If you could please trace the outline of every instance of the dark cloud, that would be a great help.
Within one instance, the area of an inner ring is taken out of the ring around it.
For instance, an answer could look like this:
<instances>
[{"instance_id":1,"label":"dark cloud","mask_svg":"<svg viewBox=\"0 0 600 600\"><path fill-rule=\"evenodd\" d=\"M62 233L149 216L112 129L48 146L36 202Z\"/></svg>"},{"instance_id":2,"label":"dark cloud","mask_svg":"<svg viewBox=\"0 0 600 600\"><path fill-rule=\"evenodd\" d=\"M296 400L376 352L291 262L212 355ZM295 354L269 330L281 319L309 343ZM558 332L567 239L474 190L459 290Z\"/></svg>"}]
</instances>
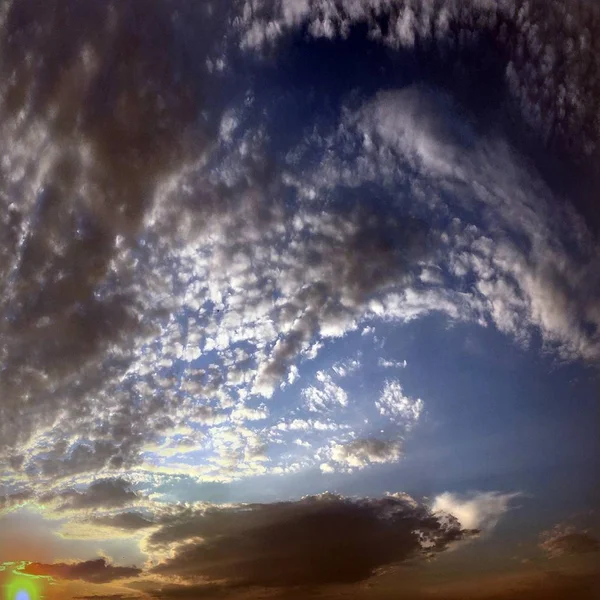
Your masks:
<instances>
[{"instance_id":1,"label":"dark cloud","mask_svg":"<svg viewBox=\"0 0 600 600\"><path fill-rule=\"evenodd\" d=\"M145 516L138 512L125 512L119 514L93 518L89 520L90 523L103 526L113 527L117 529L128 531L135 531L147 528L153 526L154 522L152 520L148 520Z\"/></svg>"},{"instance_id":2,"label":"dark cloud","mask_svg":"<svg viewBox=\"0 0 600 600\"><path fill-rule=\"evenodd\" d=\"M104 558L99 559L73 563L56 563L52 564L34 563L28 563L22 570L23 573L40 576L49 576L57 579L74 580L81 580L92 583L106 583L120 579L137 577L142 571L134 567L123 567L111 565Z\"/></svg>"},{"instance_id":3,"label":"dark cloud","mask_svg":"<svg viewBox=\"0 0 600 600\"><path fill-rule=\"evenodd\" d=\"M546 552L551 558L562 556L587 554L600 552L600 540L589 532L578 530L571 526L559 525L552 529L541 534L540 548Z\"/></svg>"},{"instance_id":4,"label":"dark cloud","mask_svg":"<svg viewBox=\"0 0 600 600\"><path fill-rule=\"evenodd\" d=\"M463 538L467 533L451 518L441 521L425 508L403 498L387 497L380 499L353 500L327 494L294 502L249 505L232 508L211 508L194 515L187 515L165 525L150 536L148 543L158 545L180 544L174 556L152 569L155 573L189 580L224 581L233 586L289 587L358 582L367 579L380 570L422 555L444 550L450 542Z\"/></svg>"},{"instance_id":5,"label":"dark cloud","mask_svg":"<svg viewBox=\"0 0 600 600\"><path fill-rule=\"evenodd\" d=\"M15 493L2 496L0 496L0 513L5 510L13 508L26 503L33 497L33 493L29 490L24 491Z\"/></svg>"},{"instance_id":6,"label":"dark cloud","mask_svg":"<svg viewBox=\"0 0 600 600\"><path fill-rule=\"evenodd\" d=\"M132 490L129 482L120 478L99 480L92 483L85 491L69 490L55 494L46 494L40 498L40 502L59 502L58 510L62 511L71 510L83 510L119 508L135 504L140 498L137 493Z\"/></svg>"}]
</instances>

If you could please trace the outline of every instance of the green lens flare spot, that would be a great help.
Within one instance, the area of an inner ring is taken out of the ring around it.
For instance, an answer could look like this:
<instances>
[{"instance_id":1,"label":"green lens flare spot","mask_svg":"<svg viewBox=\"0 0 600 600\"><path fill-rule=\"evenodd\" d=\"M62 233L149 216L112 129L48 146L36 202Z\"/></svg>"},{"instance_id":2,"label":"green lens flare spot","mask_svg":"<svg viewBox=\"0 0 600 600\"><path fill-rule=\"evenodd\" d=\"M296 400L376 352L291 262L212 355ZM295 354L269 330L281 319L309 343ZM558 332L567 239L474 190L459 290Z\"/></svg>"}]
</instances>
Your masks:
<instances>
[{"instance_id":1,"label":"green lens flare spot","mask_svg":"<svg viewBox=\"0 0 600 600\"><path fill-rule=\"evenodd\" d=\"M42 582L39 578L24 576L14 575L7 584L6 591L5 600L42 600Z\"/></svg>"}]
</instances>

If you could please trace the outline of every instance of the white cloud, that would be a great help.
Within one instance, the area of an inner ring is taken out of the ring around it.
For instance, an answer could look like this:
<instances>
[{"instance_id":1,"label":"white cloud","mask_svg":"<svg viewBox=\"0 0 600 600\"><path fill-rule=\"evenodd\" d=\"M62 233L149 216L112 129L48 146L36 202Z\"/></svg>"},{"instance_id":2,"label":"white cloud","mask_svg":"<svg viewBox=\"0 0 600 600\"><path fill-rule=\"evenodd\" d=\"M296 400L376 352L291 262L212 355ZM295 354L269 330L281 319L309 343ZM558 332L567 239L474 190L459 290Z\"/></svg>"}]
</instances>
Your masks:
<instances>
[{"instance_id":1,"label":"white cloud","mask_svg":"<svg viewBox=\"0 0 600 600\"><path fill-rule=\"evenodd\" d=\"M267 418L269 414L268 410L264 405L258 408L252 408L242 405L234 409L231 414L231 419L234 421L252 421L263 420Z\"/></svg>"},{"instance_id":2,"label":"white cloud","mask_svg":"<svg viewBox=\"0 0 600 600\"><path fill-rule=\"evenodd\" d=\"M239 118L235 111L228 111L221 119L219 134L222 141L229 144L232 140L232 136L235 131L239 125Z\"/></svg>"},{"instance_id":3,"label":"white cloud","mask_svg":"<svg viewBox=\"0 0 600 600\"><path fill-rule=\"evenodd\" d=\"M382 368L406 368L408 364L406 360L398 361L390 360L382 358L378 358L378 366Z\"/></svg>"},{"instance_id":4,"label":"white cloud","mask_svg":"<svg viewBox=\"0 0 600 600\"><path fill-rule=\"evenodd\" d=\"M352 374L356 372L360 369L361 365L360 358L360 354L353 358L336 362L331 368L331 369L335 375L341 378L345 377Z\"/></svg>"},{"instance_id":5,"label":"white cloud","mask_svg":"<svg viewBox=\"0 0 600 600\"><path fill-rule=\"evenodd\" d=\"M466 529L478 529L484 531L491 531L510 508L511 501L520 496L520 493L483 492L460 495L446 492L434 498L431 509L435 512L449 513L458 519L462 527Z\"/></svg>"},{"instance_id":6,"label":"white cloud","mask_svg":"<svg viewBox=\"0 0 600 600\"><path fill-rule=\"evenodd\" d=\"M401 384L396 380L387 380L385 384L380 397L375 403L380 414L402 425L408 430L418 421L422 413L424 406L423 402L420 398L415 399L405 395Z\"/></svg>"},{"instance_id":7,"label":"white cloud","mask_svg":"<svg viewBox=\"0 0 600 600\"><path fill-rule=\"evenodd\" d=\"M326 412L340 406L345 407L348 403L348 396L346 392L342 387L335 383L331 375L323 371L319 371L316 375L316 379L318 383L302 390L302 395L307 409L313 412Z\"/></svg>"}]
</instances>

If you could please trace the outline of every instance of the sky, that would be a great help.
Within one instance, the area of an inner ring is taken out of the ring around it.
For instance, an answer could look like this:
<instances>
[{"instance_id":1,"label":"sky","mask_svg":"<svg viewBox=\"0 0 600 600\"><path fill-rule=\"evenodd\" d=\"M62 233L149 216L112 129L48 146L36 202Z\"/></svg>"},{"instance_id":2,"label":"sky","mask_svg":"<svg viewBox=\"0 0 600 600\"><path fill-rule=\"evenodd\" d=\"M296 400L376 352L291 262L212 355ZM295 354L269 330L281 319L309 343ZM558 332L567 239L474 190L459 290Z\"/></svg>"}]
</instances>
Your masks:
<instances>
[{"instance_id":1,"label":"sky","mask_svg":"<svg viewBox=\"0 0 600 600\"><path fill-rule=\"evenodd\" d=\"M377 600L592 600L600 595L600 187L600 10L593 0L27 0L0 0L0 590L5 600L338 599Z\"/></svg>"}]
</instances>

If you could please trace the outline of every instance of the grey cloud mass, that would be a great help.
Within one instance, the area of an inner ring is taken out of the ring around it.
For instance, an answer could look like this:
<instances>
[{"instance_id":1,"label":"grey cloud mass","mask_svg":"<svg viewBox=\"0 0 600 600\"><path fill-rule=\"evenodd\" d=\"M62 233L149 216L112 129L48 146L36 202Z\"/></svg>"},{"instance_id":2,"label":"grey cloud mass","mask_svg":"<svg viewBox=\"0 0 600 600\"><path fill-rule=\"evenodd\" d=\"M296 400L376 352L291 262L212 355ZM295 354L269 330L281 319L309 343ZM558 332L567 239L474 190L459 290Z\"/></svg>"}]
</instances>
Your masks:
<instances>
[{"instance_id":1,"label":"grey cloud mass","mask_svg":"<svg viewBox=\"0 0 600 600\"><path fill-rule=\"evenodd\" d=\"M104 509L119 508L135 504L139 497L131 488L129 482L120 478L98 480L92 483L83 492L71 489L57 493L43 494L40 499L43 503L56 502L58 511Z\"/></svg>"},{"instance_id":2,"label":"grey cloud mass","mask_svg":"<svg viewBox=\"0 0 600 600\"><path fill-rule=\"evenodd\" d=\"M165 525L149 537L149 544L179 544L174 556L152 569L157 574L180 577L191 582L195 580L219 581L234 586L284 587L322 585L361 581L388 567L415 557L444 550L449 543L469 535L454 520L440 521L424 507L399 497L390 496L379 499L352 500L329 494L316 497L308 497L296 502L284 502L267 505L258 504L229 508L214 508L188 515L174 523Z\"/></svg>"},{"instance_id":3,"label":"grey cloud mass","mask_svg":"<svg viewBox=\"0 0 600 600\"><path fill-rule=\"evenodd\" d=\"M59 579L76 580L81 580L93 583L106 583L120 579L137 577L140 574L141 570L134 567L122 567L109 564L105 559L100 558L96 560L85 561L74 563L56 563L52 564L34 563L30 563L24 566L22 572L27 574L44 576L48 576Z\"/></svg>"},{"instance_id":4,"label":"grey cloud mass","mask_svg":"<svg viewBox=\"0 0 600 600\"><path fill-rule=\"evenodd\" d=\"M100 3L93 6L61 0L43 3L27 1L3 2L2 16L0 109L2 113L2 227L0 356L3 366L0 376L1 395L0 446L3 455L28 442L32 433L53 424L60 430L60 417L68 413L68 421L76 428L100 416L85 398L92 391L107 385L131 360L131 349L156 325L161 306L146 303L139 293L139 277L150 283L152 276L131 253L139 255L139 232L157 185L205 145L208 138L197 118L202 106L200 80L179 51L180 42L165 2ZM116 424L111 440L96 439L72 449L59 440L40 469L50 476L96 470L131 463L135 432L124 440ZM10 457L12 466L24 464L22 453ZM202 21L201 10L190 17ZM72 32L66 37L56 35L57 31Z\"/></svg>"},{"instance_id":5,"label":"grey cloud mass","mask_svg":"<svg viewBox=\"0 0 600 600\"><path fill-rule=\"evenodd\" d=\"M340 463L349 467L363 467L369 464L394 462L400 459L402 455L402 443L397 440L386 440L374 438L354 440L345 444L336 445L332 450L332 459L336 462Z\"/></svg>"},{"instance_id":6,"label":"grey cloud mass","mask_svg":"<svg viewBox=\"0 0 600 600\"><path fill-rule=\"evenodd\" d=\"M89 520L90 523L97 525L104 526L126 531L136 531L148 528L153 526L154 522L138 512L125 512L114 515L110 515L99 517L95 517Z\"/></svg>"},{"instance_id":7,"label":"grey cloud mass","mask_svg":"<svg viewBox=\"0 0 600 600\"><path fill-rule=\"evenodd\" d=\"M600 552L600 540L591 533L585 530L579 530L572 526L564 525L557 525L552 529L541 534L540 548L551 558L563 556L587 554Z\"/></svg>"}]
</instances>

